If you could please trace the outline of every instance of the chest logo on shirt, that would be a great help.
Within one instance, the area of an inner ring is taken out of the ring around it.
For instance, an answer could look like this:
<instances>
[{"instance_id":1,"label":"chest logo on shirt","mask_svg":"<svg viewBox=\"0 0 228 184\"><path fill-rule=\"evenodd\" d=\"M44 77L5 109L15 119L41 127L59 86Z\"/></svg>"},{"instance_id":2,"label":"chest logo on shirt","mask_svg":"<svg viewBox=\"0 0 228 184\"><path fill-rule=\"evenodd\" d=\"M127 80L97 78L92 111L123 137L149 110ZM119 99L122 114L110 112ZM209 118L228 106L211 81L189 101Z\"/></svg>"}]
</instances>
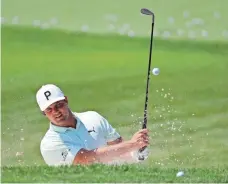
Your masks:
<instances>
[{"instance_id":1,"label":"chest logo on shirt","mask_svg":"<svg viewBox=\"0 0 228 184\"><path fill-rule=\"evenodd\" d=\"M63 161L64 160L65 161L67 156L70 151L70 149L68 149L62 152Z\"/></svg>"},{"instance_id":2,"label":"chest logo on shirt","mask_svg":"<svg viewBox=\"0 0 228 184\"><path fill-rule=\"evenodd\" d=\"M96 134L95 128L94 130L94 126L92 130L88 130L88 133L95 132Z\"/></svg>"}]
</instances>

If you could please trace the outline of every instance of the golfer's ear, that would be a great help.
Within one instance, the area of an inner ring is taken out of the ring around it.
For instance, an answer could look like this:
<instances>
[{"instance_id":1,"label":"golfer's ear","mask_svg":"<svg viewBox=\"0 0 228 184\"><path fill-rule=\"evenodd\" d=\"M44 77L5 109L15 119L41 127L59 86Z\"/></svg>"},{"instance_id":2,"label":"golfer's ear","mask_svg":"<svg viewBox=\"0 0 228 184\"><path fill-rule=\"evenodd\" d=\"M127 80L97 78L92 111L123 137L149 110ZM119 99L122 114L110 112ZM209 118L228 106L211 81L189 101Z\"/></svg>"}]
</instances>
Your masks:
<instances>
[{"instance_id":1,"label":"golfer's ear","mask_svg":"<svg viewBox=\"0 0 228 184\"><path fill-rule=\"evenodd\" d=\"M66 95L65 97L65 101L68 105L68 99Z\"/></svg>"}]
</instances>

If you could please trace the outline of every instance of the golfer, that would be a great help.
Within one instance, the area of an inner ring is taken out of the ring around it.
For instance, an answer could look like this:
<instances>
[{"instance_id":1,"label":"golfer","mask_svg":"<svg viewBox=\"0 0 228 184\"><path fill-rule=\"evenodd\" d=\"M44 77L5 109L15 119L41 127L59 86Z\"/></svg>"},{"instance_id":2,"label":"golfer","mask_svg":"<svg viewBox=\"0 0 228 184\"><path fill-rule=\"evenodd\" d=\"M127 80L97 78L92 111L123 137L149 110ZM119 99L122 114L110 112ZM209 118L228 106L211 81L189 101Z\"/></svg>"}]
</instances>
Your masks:
<instances>
[{"instance_id":1,"label":"golfer","mask_svg":"<svg viewBox=\"0 0 228 184\"><path fill-rule=\"evenodd\" d=\"M148 129L143 129L135 133L131 139L124 141L117 131L113 128L105 118L95 111L90 111L78 113L76 112L72 112L68 105L68 98L63 93L60 88L52 84L48 84L42 86L38 91L36 95L36 99L39 107L42 112L50 121L50 127L42 139L40 146L40 150L43 158L46 164L51 166L66 165L86 164L101 163L106 164L115 163L116 160L124 162L133 163L138 161L138 150L143 147L148 146L149 142L148 133ZM146 158L148 156L148 152L146 151L143 153Z\"/></svg>"}]
</instances>

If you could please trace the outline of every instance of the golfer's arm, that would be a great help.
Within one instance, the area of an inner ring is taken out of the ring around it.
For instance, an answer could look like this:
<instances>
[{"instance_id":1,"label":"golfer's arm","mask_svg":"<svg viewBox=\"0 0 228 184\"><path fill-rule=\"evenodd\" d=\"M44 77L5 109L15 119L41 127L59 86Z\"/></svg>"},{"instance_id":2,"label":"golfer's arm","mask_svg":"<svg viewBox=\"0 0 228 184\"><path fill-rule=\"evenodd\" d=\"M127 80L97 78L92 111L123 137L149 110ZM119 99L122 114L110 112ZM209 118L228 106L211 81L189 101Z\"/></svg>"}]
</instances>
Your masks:
<instances>
[{"instance_id":1,"label":"golfer's arm","mask_svg":"<svg viewBox=\"0 0 228 184\"><path fill-rule=\"evenodd\" d=\"M89 150L81 149L77 154L74 159L73 164L84 164L101 163L107 163L113 160L123 154L129 153L134 150L135 150L135 148L134 144L130 141L126 141L118 144L108 146L101 148L100 148L93 150Z\"/></svg>"},{"instance_id":2,"label":"golfer's arm","mask_svg":"<svg viewBox=\"0 0 228 184\"><path fill-rule=\"evenodd\" d=\"M119 155L119 157L117 159L119 163L123 162L124 163L135 163L137 162L136 158L133 157L133 152L129 152ZM119 144L120 143L124 141L125 140L121 137L113 141L106 143L109 145Z\"/></svg>"},{"instance_id":3,"label":"golfer's arm","mask_svg":"<svg viewBox=\"0 0 228 184\"><path fill-rule=\"evenodd\" d=\"M107 142L107 145L113 145L118 144L122 142L123 142L123 141L122 137L117 138L116 140L109 142Z\"/></svg>"}]
</instances>

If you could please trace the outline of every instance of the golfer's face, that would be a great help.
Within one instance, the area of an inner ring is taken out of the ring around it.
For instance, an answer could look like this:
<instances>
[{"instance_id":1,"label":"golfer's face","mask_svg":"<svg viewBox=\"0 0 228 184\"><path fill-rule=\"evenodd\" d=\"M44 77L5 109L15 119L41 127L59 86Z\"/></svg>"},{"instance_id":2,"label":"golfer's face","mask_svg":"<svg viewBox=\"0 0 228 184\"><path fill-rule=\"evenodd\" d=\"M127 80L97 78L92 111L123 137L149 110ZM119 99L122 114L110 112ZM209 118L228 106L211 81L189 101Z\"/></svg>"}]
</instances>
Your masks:
<instances>
[{"instance_id":1,"label":"golfer's face","mask_svg":"<svg viewBox=\"0 0 228 184\"><path fill-rule=\"evenodd\" d=\"M64 100L56 102L51 105L46 109L45 110L44 112L51 122L56 123L57 123L61 122L66 121L69 116L69 112L68 105L66 100Z\"/></svg>"}]
</instances>

